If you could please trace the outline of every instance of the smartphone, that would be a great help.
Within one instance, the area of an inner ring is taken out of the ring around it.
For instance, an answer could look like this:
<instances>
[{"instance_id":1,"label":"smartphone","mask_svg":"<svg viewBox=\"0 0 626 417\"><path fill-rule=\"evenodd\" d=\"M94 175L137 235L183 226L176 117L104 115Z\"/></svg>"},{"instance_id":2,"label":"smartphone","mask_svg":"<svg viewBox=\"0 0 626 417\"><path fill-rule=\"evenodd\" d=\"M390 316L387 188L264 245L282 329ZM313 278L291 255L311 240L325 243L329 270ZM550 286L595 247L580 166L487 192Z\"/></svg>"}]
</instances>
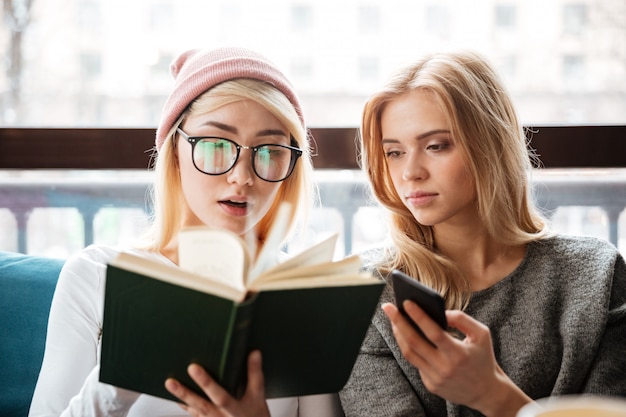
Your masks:
<instances>
[{"instance_id":1,"label":"smartphone","mask_svg":"<svg viewBox=\"0 0 626 417\"><path fill-rule=\"evenodd\" d=\"M447 329L447 322L445 314L445 303L443 297L435 291L414 279L408 275L398 270L391 271L391 278L395 297L396 305L399 310L422 336L427 339L417 325L408 315L403 308L403 302L408 299L414 302L419 306L437 323L444 329Z\"/></svg>"}]
</instances>

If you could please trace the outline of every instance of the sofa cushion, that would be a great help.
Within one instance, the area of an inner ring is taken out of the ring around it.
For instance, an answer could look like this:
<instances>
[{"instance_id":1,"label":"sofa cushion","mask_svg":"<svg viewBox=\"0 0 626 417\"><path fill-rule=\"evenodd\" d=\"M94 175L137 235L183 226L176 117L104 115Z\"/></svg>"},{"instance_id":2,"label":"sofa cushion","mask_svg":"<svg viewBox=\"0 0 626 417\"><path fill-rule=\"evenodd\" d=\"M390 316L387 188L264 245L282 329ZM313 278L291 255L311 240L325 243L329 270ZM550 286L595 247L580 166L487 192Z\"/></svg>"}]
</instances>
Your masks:
<instances>
[{"instance_id":1,"label":"sofa cushion","mask_svg":"<svg viewBox=\"0 0 626 417\"><path fill-rule=\"evenodd\" d=\"M48 316L52 298L58 277L64 261L58 259L0 251L0 408L3 416L26 417L28 411L42 362L46 336Z\"/></svg>"}]
</instances>

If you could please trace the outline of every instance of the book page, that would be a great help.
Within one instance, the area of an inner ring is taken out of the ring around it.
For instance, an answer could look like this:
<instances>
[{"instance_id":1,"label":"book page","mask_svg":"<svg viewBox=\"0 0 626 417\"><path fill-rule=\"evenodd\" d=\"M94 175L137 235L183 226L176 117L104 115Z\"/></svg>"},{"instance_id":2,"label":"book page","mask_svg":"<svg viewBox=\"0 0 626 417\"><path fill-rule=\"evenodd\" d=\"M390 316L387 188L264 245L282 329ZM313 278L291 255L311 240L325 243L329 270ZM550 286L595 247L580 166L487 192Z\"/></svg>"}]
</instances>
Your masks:
<instances>
[{"instance_id":1,"label":"book page","mask_svg":"<svg viewBox=\"0 0 626 417\"><path fill-rule=\"evenodd\" d=\"M283 269L278 271L269 271L265 274L262 274L250 287L254 289L261 289L266 287L269 283L273 283L279 281L283 281L282 287L288 288L291 280L314 279L318 282L328 281L330 283L339 276L358 276L361 266L361 260L359 256L354 255L338 261L332 261L309 265L302 265L287 269Z\"/></svg>"},{"instance_id":2,"label":"book page","mask_svg":"<svg viewBox=\"0 0 626 417\"><path fill-rule=\"evenodd\" d=\"M288 224L292 208L290 203L283 202L278 208L276 219L254 264L245 280L244 285L248 286L261 274L275 265L283 242L286 236L288 228Z\"/></svg>"},{"instance_id":3,"label":"book page","mask_svg":"<svg viewBox=\"0 0 626 417\"><path fill-rule=\"evenodd\" d=\"M261 289L253 289L256 291L261 290L265 291L270 290L287 290L313 288L344 287L349 286L375 285L381 283L380 279L367 272L363 272L358 274L339 275L325 276L321 277L317 276L308 276L310 277L265 282Z\"/></svg>"},{"instance_id":4,"label":"book page","mask_svg":"<svg viewBox=\"0 0 626 417\"><path fill-rule=\"evenodd\" d=\"M327 238L326 238L285 261L265 271L262 275L267 275L290 269L297 267L324 263L332 261L335 252L336 244L338 237L338 233L334 233Z\"/></svg>"},{"instance_id":5,"label":"book page","mask_svg":"<svg viewBox=\"0 0 626 417\"><path fill-rule=\"evenodd\" d=\"M249 257L245 243L240 237L229 231L204 227L184 228L179 234L179 266L185 270L212 280L221 282L243 291L245 287L245 278L249 264Z\"/></svg>"},{"instance_id":6,"label":"book page","mask_svg":"<svg viewBox=\"0 0 626 417\"><path fill-rule=\"evenodd\" d=\"M212 294L238 302L245 298L245 291L241 291L236 289L232 286L219 281L214 281L182 269L176 266L166 264L125 252L121 252L118 256L111 261L110 265L152 278L184 287Z\"/></svg>"}]
</instances>

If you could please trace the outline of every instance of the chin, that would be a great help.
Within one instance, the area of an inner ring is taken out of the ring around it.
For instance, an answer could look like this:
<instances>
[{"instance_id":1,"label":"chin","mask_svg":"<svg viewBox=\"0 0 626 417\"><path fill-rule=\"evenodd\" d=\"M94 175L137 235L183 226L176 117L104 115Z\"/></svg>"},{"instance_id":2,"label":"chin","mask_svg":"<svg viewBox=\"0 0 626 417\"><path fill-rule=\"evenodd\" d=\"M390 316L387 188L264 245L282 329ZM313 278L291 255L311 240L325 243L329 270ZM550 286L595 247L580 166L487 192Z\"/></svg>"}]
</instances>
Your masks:
<instances>
[{"instance_id":1,"label":"chin","mask_svg":"<svg viewBox=\"0 0 626 417\"><path fill-rule=\"evenodd\" d=\"M432 221L434 220L428 216L424 216L423 213L416 213L415 211L411 211L411 213L416 222L423 226L432 226L437 223Z\"/></svg>"}]
</instances>

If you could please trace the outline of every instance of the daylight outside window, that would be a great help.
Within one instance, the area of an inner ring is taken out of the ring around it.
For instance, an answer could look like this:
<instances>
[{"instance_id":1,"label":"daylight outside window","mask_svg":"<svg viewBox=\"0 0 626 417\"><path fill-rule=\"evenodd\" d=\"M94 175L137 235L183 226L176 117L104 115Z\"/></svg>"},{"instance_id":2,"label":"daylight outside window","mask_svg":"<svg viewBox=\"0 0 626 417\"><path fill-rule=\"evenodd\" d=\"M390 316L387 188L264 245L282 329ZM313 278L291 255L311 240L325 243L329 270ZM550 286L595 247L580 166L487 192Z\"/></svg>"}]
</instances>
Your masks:
<instances>
[{"instance_id":1,"label":"daylight outside window","mask_svg":"<svg viewBox=\"0 0 626 417\"><path fill-rule=\"evenodd\" d=\"M172 82L168 64L180 52L191 47L211 48L222 45L248 46L258 50L275 61L293 81L302 101L310 126L357 126L361 107L368 94L383 83L396 68L428 52L468 47L487 55L501 71L513 95L524 123L543 124L573 124L620 123L626 122L626 3L622 0L519 0L433 1L383 0L314 1L292 0L215 0L208 2L182 0L4 0L0 38L4 69L0 73L0 122L5 126L155 126L164 100Z\"/></svg>"},{"instance_id":2,"label":"daylight outside window","mask_svg":"<svg viewBox=\"0 0 626 417\"><path fill-rule=\"evenodd\" d=\"M155 128L164 102L173 82L168 67L175 55L191 47L206 48L228 45L252 47L272 59L294 83L310 127L358 127L363 102L399 67L429 52L463 48L473 49L487 56L502 74L525 125L584 124L626 124L626 2L622 0L420 0L265 0L214 0L203 2L192 0L3 0L0 28L0 50L3 58L0 70L0 127L131 127ZM132 207L125 217L108 210L97 212L95 240L117 240L145 224L141 208ZM591 208L554 223L575 223L582 233L606 233L593 228L606 222L601 211ZM0 249L16 249L16 230L22 227L6 208L0 208L0 228L11 231L0 237ZM64 228L57 222L49 222L43 209L29 214L30 221ZM63 256L81 246L82 240L69 236L71 250L60 251ZM3 172L0 178L26 178L30 173ZM80 217L76 211L60 209L70 223ZM85 226L77 222L70 235L85 235ZM64 172L64 176L97 174ZM355 219L367 218L364 208ZM29 245L44 238L33 236ZM32 246L29 251L44 251Z\"/></svg>"}]
</instances>

